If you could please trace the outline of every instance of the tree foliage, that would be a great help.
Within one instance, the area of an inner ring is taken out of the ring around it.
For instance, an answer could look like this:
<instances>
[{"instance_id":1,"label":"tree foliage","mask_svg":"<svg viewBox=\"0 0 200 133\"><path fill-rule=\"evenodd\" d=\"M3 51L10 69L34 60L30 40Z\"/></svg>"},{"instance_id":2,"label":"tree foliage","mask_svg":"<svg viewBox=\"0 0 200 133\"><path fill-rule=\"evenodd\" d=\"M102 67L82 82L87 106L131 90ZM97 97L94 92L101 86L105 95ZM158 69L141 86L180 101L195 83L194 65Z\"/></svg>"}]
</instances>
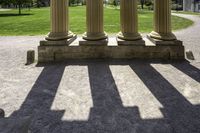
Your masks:
<instances>
[{"instance_id":1,"label":"tree foliage","mask_svg":"<svg viewBox=\"0 0 200 133\"><path fill-rule=\"evenodd\" d=\"M21 9L23 5L29 5L29 7L32 2L32 0L0 0L0 4L4 5L8 7L10 7L12 4L13 7L17 7L19 10L19 16L21 13Z\"/></svg>"}]
</instances>

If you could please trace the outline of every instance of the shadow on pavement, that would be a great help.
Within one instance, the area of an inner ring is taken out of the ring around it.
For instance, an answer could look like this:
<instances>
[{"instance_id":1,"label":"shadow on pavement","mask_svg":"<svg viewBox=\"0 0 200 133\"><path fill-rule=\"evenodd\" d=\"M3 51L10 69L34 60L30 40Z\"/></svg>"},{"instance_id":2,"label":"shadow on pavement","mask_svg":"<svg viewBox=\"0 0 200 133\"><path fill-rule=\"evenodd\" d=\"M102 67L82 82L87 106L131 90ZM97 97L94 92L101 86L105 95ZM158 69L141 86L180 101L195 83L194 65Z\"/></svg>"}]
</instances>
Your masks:
<instances>
[{"instance_id":1,"label":"shadow on pavement","mask_svg":"<svg viewBox=\"0 0 200 133\"><path fill-rule=\"evenodd\" d=\"M171 84L154 68L150 64L152 62L138 62L132 61L124 62L118 61L110 62L94 62L86 61L81 63L73 62L58 65L45 65L43 70L36 81L27 97L19 110L15 111L10 117L16 118L28 116L31 116L31 120L30 129L32 133L90 133L150 133L200 133L200 110L198 105L193 105ZM61 119L64 114L65 110L51 110L51 106L56 95L58 87L62 78L66 65L79 65L88 67L88 72L93 105L93 106L90 110L89 120L63 121ZM124 107L116 84L109 67L110 64L123 65L129 65L131 68L143 82L144 84L150 91L158 101L162 104L163 108L160 109L164 117L159 119L142 119L140 115L139 109L137 106L129 107ZM174 66L194 79L199 82L199 69L186 62L180 63L170 63Z\"/></svg>"}]
</instances>

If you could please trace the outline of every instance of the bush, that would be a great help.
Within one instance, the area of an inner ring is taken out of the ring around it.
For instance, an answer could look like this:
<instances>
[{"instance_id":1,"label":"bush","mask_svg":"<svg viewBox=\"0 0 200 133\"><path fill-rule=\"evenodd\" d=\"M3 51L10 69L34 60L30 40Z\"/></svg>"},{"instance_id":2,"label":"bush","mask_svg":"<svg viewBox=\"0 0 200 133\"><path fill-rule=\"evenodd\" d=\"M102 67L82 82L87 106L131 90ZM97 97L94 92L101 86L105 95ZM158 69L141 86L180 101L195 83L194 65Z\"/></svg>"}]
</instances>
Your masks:
<instances>
[{"instance_id":1,"label":"bush","mask_svg":"<svg viewBox=\"0 0 200 133\"><path fill-rule=\"evenodd\" d=\"M172 10L177 10L178 11L183 10L183 9L182 5L178 4L172 4Z\"/></svg>"},{"instance_id":2,"label":"bush","mask_svg":"<svg viewBox=\"0 0 200 133\"><path fill-rule=\"evenodd\" d=\"M149 10L153 10L153 2L150 0L149 0L145 2L145 7L146 5Z\"/></svg>"}]
</instances>

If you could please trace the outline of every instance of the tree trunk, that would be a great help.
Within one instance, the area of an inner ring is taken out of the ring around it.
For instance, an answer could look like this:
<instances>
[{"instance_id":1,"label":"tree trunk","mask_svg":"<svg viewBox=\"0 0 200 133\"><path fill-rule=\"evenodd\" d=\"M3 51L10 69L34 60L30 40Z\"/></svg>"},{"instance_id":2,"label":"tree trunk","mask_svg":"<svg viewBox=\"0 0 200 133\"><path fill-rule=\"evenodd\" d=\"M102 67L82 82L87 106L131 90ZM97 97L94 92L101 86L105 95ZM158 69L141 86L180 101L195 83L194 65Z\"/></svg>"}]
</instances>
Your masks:
<instances>
[{"instance_id":1,"label":"tree trunk","mask_svg":"<svg viewBox=\"0 0 200 133\"><path fill-rule=\"evenodd\" d=\"M19 5L19 15L21 15L21 3L19 3L18 7Z\"/></svg>"},{"instance_id":2,"label":"tree trunk","mask_svg":"<svg viewBox=\"0 0 200 133\"><path fill-rule=\"evenodd\" d=\"M144 4L145 0L140 0L141 4L141 8L144 9Z\"/></svg>"}]
</instances>

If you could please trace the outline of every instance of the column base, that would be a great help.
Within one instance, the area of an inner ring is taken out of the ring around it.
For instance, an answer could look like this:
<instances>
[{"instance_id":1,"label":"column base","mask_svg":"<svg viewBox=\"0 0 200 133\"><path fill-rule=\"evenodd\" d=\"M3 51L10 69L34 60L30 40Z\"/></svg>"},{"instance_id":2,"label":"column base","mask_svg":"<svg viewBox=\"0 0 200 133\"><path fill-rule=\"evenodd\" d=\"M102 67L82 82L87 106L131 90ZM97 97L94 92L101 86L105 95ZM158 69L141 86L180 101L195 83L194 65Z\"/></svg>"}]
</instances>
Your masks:
<instances>
[{"instance_id":1,"label":"column base","mask_svg":"<svg viewBox=\"0 0 200 133\"><path fill-rule=\"evenodd\" d=\"M117 37L116 39L119 46L120 44L121 46L124 45L135 45L138 46L136 45L141 46L145 46L145 41L142 39L132 41L128 40L123 40Z\"/></svg>"},{"instance_id":2,"label":"column base","mask_svg":"<svg viewBox=\"0 0 200 133\"><path fill-rule=\"evenodd\" d=\"M85 32L83 35L83 39L86 40L91 41L95 41L104 40L108 38L108 37L107 33L103 32L104 33L89 33Z\"/></svg>"},{"instance_id":3,"label":"column base","mask_svg":"<svg viewBox=\"0 0 200 133\"><path fill-rule=\"evenodd\" d=\"M119 32L117 35L118 38L123 40L132 41L138 40L142 39L142 36L138 33L125 33Z\"/></svg>"},{"instance_id":4,"label":"column base","mask_svg":"<svg viewBox=\"0 0 200 133\"><path fill-rule=\"evenodd\" d=\"M79 43L80 46L107 46L108 42L108 39L106 38L107 39L94 41L88 40L80 40Z\"/></svg>"},{"instance_id":5,"label":"column base","mask_svg":"<svg viewBox=\"0 0 200 133\"><path fill-rule=\"evenodd\" d=\"M76 40L77 36L78 35L73 34L72 37L68 38L69 39L55 40L44 40L40 41L40 46L67 46L72 43L72 42Z\"/></svg>"},{"instance_id":6,"label":"column base","mask_svg":"<svg viewBox=\"0 0 200 133\"><path fill-rule=\"evenodd\" d=\"M178 46L182 46L182 41L174 39L175 40L162 40L153 38L149 35L147 35L147 38L153 43L157 46L160 46L158 45L163 46L168 46L173 45Z\"/></svg>"},{"instance_id":7,"label":"column base","mask_svg":"<svg viewBox=\"0 0 200 133\"><path fill-rule=\"evenodd\" d=\"M164 33L160 33L153 31L149 34L150 37L156 39L166 41L176 40L176 36L172 33L166 33L168 34Z\"/></svg>"},{"instance_id":8,"label":"column base","mask_svg":"<svg viewBox=\"0 0 200 133\"><path fill-rule=\"evenodd\" d=\"M70 31L67 32L69 33L55 32L50 32L47 36L47 37L44 38L49 41L53 41L64 40L69 39L75 36L75 34Z\"/></svg>"}]
</instances>

